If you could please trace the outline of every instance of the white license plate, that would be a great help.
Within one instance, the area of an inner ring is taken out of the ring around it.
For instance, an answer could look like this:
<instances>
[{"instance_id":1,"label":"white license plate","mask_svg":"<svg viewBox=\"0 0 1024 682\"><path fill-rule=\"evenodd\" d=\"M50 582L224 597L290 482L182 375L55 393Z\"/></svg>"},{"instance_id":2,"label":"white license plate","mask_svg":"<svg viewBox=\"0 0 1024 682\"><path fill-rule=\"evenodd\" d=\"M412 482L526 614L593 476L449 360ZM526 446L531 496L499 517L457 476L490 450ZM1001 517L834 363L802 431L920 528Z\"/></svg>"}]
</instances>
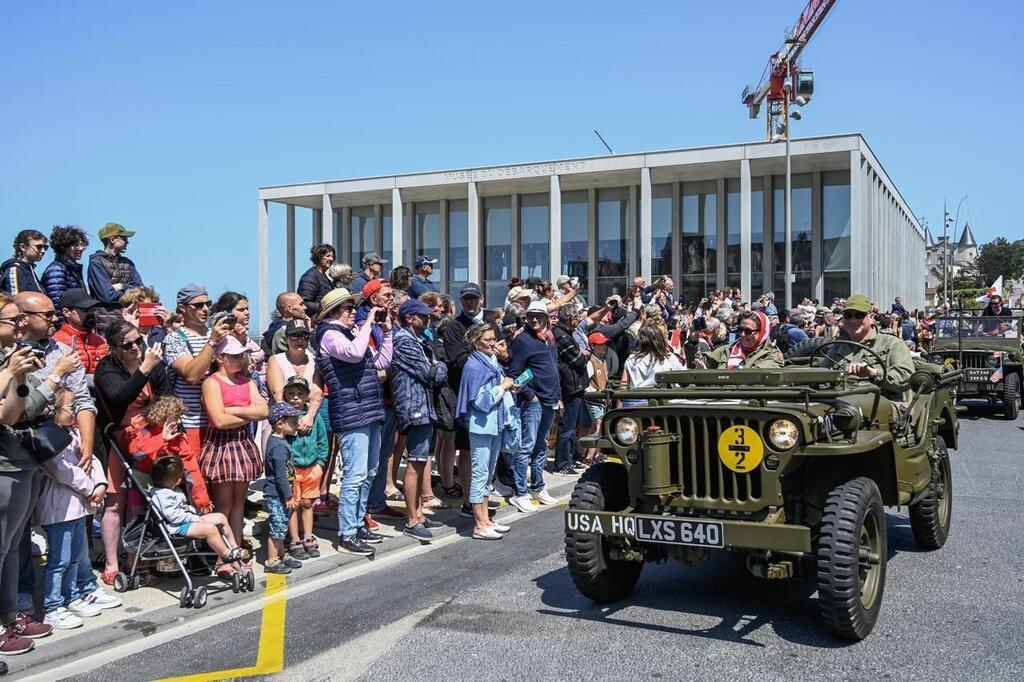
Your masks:
<instances>
[{"instance_id":1,"label":"white license plate","mask_svg":"<svg viewBox=\"0 0 1024 682\"><path fill-rule=\"evenodd\" d=\"M638 541L664 544L720 548L724 548L724 533L722 523L717 521L650 516L609 514L599 515L582 511L568 510L566 514L566 527L569 531L629 537Z\"/></svg>"},{"instance_id":2,"label":"white license plate","mask_svg":"<svg viewBox=\"0 0 1024 682\"><path fill-rule=\"evenodd\" d=\"M986 383L991 375L993 370L981 369L967 369L965 377L966 381L982 383Z\"/></svg>"}]
</instances>

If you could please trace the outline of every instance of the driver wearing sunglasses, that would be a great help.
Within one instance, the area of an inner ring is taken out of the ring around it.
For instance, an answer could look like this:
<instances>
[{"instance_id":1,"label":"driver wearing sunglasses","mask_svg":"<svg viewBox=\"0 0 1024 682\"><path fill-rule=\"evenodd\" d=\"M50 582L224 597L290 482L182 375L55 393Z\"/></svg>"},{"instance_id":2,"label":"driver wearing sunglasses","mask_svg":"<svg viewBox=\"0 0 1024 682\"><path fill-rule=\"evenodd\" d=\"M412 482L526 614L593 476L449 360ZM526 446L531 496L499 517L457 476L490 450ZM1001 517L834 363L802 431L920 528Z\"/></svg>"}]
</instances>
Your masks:
<instances>
[{"instance_id":1,"label":"driver wearing sunglasses","mask_svg":"<svg viewBox=\"0 0 1024 682\"><path fill-rule=\"evenodd\" d=\"M857 346L839 343L829 348L826 354L832 366L838 368L844 367L855 385L868 383L880 385L884 396L897 403L905 403L908 399L907 385L914 370L913 359L906 345L898 336L880 333L874 326L875 318L870 300L862 294L854 294L847 298L842 318L839 340L848 340L861 345L874 353Z\"/></svg>"}]
</instances>

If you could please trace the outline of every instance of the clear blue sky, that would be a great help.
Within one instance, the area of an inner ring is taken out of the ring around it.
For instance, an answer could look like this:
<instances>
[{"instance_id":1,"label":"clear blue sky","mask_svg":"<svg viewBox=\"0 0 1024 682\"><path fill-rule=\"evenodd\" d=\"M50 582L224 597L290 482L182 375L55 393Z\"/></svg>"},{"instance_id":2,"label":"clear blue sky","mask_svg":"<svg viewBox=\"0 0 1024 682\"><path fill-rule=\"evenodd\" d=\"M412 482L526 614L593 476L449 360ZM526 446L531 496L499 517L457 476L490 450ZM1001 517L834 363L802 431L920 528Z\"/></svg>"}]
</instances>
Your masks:
<instances>
[{"instance_id":1,"label":"clear blue sky","mask_svg":"<svg viewBox=\"0 0 1024 682\"><path fill-rule=\"evenodd\" d=\"M144 277L167 298L185 281L204 281L214 295L229 287L256 295L257 189L261 185L603 154L591 130L598 127L618 153L762 139L764 120L750 121L738 99L744 84L755 81L805 2L619 2L411 3L271 2L9 2L0 6L0 218L6 246L17 229L75 223L94 234L105 221L117 221L139 232L129 249ZM816 95L794 135L862 132L917 215L940 231L944 197L952 204L968 193L960 221L968 217L979 241L1024 236L1019 211L1024 146L1017 121L1022 112L1021 4L1014 2L840 0L802 60L816 71ZM271 291L284 288L283 209L274 211L274 223Z\"/></svg>"}]
</instances>

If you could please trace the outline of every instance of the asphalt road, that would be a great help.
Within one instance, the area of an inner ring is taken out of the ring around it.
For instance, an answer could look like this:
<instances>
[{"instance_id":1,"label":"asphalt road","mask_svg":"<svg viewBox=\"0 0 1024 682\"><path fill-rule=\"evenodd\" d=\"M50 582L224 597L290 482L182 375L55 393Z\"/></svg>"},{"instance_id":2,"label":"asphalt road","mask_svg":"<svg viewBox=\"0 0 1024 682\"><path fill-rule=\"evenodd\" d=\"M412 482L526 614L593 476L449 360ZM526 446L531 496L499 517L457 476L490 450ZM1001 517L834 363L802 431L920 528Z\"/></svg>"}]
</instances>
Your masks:
<instances>
[{"instance_id":1,"label":"asphalt road","mask_svg":"<svg viewBox=\"0 0 1024 682\"><path fill-rule=\"evenodd\" d=\"M610 608L597 606L575 592L563 563L561 508L536 513L517 521L505 541L487 543L461 538L420 555L374 567L362 575L288 600L284 644L285 670L269 679L470 680L599 679L876 679L1024 679L1024 651L1020 629L1024 620L1024 420L1009 423L980 408L963 416L961 449L953 454L954 516L951 538L944 549L927 554L916 550L905 513L889 512L890 563L881 616L872 636L857 645L835 640L820 627L813 587L796 581L763 581L748 575L739 556L726 554L698 567L685 568L673 562L646 567L633 597ZM128 682L254 665L262 617L256 611L197 633L183 629L178 639L107 664L75 679Z\"/></svg>"}]
</instances>

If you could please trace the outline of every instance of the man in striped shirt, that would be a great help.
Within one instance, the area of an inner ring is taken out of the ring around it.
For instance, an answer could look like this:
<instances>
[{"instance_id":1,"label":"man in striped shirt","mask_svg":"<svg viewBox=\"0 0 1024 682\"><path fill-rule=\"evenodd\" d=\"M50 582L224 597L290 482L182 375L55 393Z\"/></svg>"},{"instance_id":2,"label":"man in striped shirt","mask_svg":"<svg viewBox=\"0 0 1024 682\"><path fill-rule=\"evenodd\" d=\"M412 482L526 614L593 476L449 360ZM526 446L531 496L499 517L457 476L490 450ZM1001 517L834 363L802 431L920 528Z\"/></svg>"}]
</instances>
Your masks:
<instances>
[{"instance_id":1,"label":"man in striped shirt","mask_svg":"<svg viewBox=\"0 0 1024 682\"><path fill-rule=\"evenodd\" d=\"M207 329L207 321L210 312L211 300L204 286L196 284L189 284L178 291L176 299L178 312L183 315L183 326L164 339L164 362L168 365L172 378L175 395L186 404L186 412L181 419L187 438L197 453L201 450L203 434L208 425L208 419L202 405L202 382L210 374L210 366L215 358L215 347L230 332L231 326L223 318L211 329Z\"/></svg>"}]
</instances>

